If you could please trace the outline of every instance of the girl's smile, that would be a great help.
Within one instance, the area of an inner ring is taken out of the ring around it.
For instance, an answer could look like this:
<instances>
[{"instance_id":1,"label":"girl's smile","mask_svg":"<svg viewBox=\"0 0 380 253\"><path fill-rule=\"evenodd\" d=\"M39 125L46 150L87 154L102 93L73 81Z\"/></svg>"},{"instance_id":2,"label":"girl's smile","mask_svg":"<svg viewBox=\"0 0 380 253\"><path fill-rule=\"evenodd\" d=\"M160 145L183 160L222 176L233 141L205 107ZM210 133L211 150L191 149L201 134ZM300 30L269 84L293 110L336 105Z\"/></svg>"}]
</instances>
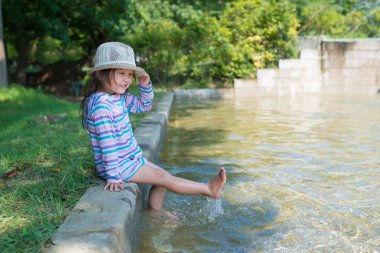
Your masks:
<instances>
[{"instance_id":1,"label":"girl's smile","mask_svg":"<svg viewBox=\"0 0 380 253\"><path fill-rule=\"evenodd\" d=\"M116 70L110 72L109 77L109 84L105 84L102 90L103 91L110 94L124 94L131 84L132 84L134 76L134 72L133 70L125 69L114 69Z\"/></svg>"}]
</instances>

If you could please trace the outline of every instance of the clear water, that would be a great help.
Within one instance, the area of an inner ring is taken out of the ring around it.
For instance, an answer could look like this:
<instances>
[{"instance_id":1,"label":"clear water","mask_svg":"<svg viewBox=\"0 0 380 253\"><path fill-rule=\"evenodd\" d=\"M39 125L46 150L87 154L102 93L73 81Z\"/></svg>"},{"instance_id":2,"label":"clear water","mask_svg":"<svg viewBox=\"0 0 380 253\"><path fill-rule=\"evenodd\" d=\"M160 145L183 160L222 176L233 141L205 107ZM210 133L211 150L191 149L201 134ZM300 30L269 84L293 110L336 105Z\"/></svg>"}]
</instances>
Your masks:
<instances>
[{"instance_id":1,"label":"clear water","mask_svg":"<svg viewBox=\"0 0 380 253\"><path fill-rule=\"evenodd\" d=\"M138 252L380 252L380 95L366 96L339 96L305 95L301 97L258 97L245 100L229 100L196 102L176 101L165 145L159 159L159 165L178 176L205 182L213 176L221 165L227 168L228 180L222 200L214 201L201 196L181 196L168 193L164 207L177 214L181 221L172 223L157 223L145 218Z\"/></svg>"}]
</instances>

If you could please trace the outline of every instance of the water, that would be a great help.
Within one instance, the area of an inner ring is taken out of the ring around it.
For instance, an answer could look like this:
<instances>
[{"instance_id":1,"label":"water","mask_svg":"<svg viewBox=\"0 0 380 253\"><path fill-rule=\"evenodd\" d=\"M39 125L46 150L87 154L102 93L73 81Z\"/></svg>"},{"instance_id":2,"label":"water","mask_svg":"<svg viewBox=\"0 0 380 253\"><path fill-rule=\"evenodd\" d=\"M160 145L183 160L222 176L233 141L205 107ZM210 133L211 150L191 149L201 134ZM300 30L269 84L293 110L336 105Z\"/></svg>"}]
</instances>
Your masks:
<instances>
[{"instance_id":1,"label":"water","mask_svg":"<svg viewBox=\"0 0 380 253\"><path fill-rule=\"evenodd\" d=\"M159 159L159 164L175 175L194 180L205 182L213 176L221 165L227 168L228 178L222 200L214 201L201 196L181 196L169 193L165 202L165 207L178 215L180 221L175 223L155 223L146 217L140 237L139 252L380 252L380 95L366 96L341 96L303 95L299 97L260 97L243 100L206 101L194 103L176 100L165 145Z\"/></svg>"}]
</instances>

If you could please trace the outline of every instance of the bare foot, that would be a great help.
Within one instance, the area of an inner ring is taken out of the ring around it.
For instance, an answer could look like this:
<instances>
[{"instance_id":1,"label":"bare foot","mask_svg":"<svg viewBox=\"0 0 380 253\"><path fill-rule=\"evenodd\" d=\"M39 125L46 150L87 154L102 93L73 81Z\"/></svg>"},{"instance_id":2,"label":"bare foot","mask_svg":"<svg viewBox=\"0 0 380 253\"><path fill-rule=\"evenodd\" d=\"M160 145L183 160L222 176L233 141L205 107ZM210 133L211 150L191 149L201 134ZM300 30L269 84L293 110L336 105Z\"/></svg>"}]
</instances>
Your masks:
<instances>
[{"instance_id":1,"label":"bare foot","mask_svg":"<svg viewBox=\"0 0 380 253\"><path fill-rule=\"evenodd\" d=\"M149 214L152 219L155 223L167 223L178 222L179 220L179 219L176 215L169 211L163 210L157 210L151 209L150 211L149 209Z\"/></svg>"},{"instance_id":2,"label":"bare foot","mask_svg":"<svg viewBox=\"0 0 380 253\"><path fill-rule=\"evenodd\" d=\"M216 176L208 183L209 193L208 195L209 197L219 199L221 195L222 191L223 188L226 182L226 177L227 179L226 173L224 167L221 167L217 176Z\"/></svg>"}]
</instances>

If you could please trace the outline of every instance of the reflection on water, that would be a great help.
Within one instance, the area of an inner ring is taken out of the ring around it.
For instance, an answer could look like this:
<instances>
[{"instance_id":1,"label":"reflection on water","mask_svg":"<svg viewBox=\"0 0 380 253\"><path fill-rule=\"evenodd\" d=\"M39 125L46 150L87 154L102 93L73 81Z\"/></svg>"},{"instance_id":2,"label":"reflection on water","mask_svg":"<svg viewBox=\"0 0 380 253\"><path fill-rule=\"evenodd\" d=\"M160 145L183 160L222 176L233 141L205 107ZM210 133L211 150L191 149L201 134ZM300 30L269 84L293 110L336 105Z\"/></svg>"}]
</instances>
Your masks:
<instances>
[{"instance_id":1,"label":"reflection on water","mask_svg":"<svg viewBox=\"0 0 380 253\"><path fill-rule=\"evenodd\" d=\"M222 201L209 200L205 197L168 194L164 207L179 215L180 222L173 224L156 224L147 219L141 234L140 252L373 252L380 251L380 96L315 96L287 97L263 97L246 100L229 100L195 103L176 101L166 142L158 163L175 175L203 182L212 177L221 165L227 168L228 180Z\"/></svg>"}]
</instances>

